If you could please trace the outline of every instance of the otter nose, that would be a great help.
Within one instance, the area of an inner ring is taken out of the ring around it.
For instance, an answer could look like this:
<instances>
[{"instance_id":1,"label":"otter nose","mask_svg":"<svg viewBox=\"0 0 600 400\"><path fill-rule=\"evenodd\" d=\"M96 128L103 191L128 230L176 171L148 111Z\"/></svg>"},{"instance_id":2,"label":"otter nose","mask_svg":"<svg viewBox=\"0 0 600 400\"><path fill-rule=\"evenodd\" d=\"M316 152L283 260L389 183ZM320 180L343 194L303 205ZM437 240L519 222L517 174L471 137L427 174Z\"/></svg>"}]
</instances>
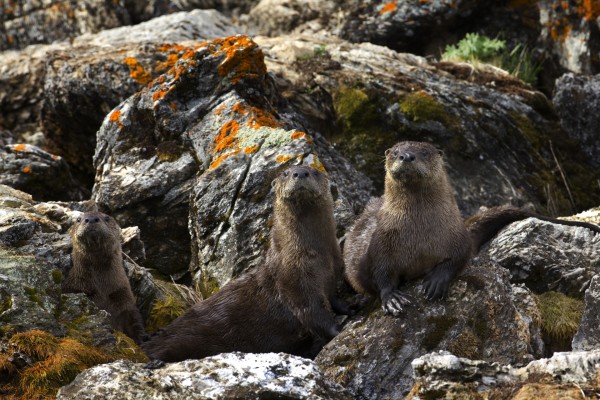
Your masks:
<instances>
[{"instance_id":1,"label":"otter nose","mask_svg":"<svg viewBox=\"0 0 600 400\"><path fill-rule=\"evenodd\" d=\"M86 224L89 223L97 223L101 220L100 219L99 217L88 217L90 218L85 218L84 221Z\"/></svg>"},{"instance_id":2,"label":"otter nose","mask_svg":"<svg viewBox=\"0 0 600 400\"><path fill-rule=\"evenodd\" d=\"M310 173L307 171L296 171L291 175L295 178L300 178L300 179L309 177Z\"/></svg>"},{"instance_id":3,"label":"otter nose","mask_svg":"<svg viewBox=\"0 0 600 400\"><path fill-rule=\"evenodd\" d=\"M403 161L411 162L415 160L415 158L414 154L407 152L408 153L401 154L399 157L400 160Z\"/></svg>"}]
</instances>

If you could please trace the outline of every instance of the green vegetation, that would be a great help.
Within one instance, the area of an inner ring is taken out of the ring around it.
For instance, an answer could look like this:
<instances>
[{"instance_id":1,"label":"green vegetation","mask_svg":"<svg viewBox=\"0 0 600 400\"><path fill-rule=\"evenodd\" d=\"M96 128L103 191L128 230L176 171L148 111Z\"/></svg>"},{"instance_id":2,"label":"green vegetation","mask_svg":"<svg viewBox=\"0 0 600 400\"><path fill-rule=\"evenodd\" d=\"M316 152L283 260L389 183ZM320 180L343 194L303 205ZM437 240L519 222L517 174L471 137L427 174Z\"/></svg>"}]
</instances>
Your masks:
<instances>
[{"instance_id":1,"label":"green vegetation","mask_svg":"<svg viewBox=\"0 0 600 400\"><path fill-rule=\"evenodd\" d=\"M583 301L569 297L559 292L550 291L536 296L536 301L541 313L542 327L543 334L555 343L563 343L568 345L575 334L578 328L583 312L584 305Z\"/></svg>"},{"instance_id":2,"label":"green vegetation","mask_svg":"<svg viewBox=\"0 0 600 400\"><path fill-rule=\"evenodd\" d=\"M533 85L541 68L541 63L535 62L530 52L527 47L520 44L511 49L508 49L504 40L498 39L493 39L474 33L468 33L465 37L455 45L447 45L441 58L445 61L462 62L468 62L476 65L479 63L488 63L507 71L512 75L528 83Z\"/></svg>"}]
</instances>

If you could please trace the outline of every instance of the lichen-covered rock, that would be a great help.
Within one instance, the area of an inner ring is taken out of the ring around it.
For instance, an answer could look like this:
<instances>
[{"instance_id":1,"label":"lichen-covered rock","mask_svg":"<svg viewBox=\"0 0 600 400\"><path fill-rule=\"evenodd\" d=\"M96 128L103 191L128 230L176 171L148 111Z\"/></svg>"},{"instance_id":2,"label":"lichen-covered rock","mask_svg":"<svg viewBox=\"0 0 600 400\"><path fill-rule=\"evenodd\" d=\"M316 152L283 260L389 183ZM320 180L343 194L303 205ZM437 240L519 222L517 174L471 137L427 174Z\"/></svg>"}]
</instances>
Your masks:
<instances>
[{"instance_id":1,"label":"lichen-covered rock","mask_svg":"<svg viewBox=\"0 0 600 400\"><path fill-rule=\"evenodd\" d=\"M169 364L164 367L152 370L144 369L142 364L121 361L92 368L79 375L71 384L60 389L57 399L61 400L74 399L100 399L120 397L126 392L129 399L153 399L160 400L185 398L198 399L245 399L250 398L343 400L351 398L340 386L328 382L312 361L281 353L256 354L234 353L226 353L212 357Z\"/></svg>"},{"instance_id":2,"label":"lichen-covered rock","mask_svg":"<svg viewBox=\"0 0 600 400\"><path fill-rule=\"evenodd\" d=\"M31 194L37 200L81 200L89 195L71 175L69 165L59 156L51 154L33 145L21 144L13 144L0 147L0 184L4 184Z\"/></svg>"},{"instance_id":3,"label":"lichen-covered rock","mask_svg":"<svg viewBox=\"0 0 600 400\"><path fill-rule=\"evenodd\" d=\"M123 0L34 0L12 1L7 0L2 2L0 9L0 20L2 24L0 31L0 50L25 48L29 44L49 43L65 40L89 32L97 32L103 29L129 24L130 18Z\"/></svg>"},{"instance_id":4,"label":"lichen-covered rock","mask_svg":"<svg viewBox=\"0 0 600 400\"><path fill-rule=\"evenodd\" d=\"M600 142L598 138L598 126L600 126L600 115L596 112L600 107L600 75L592 76L585 76L568 73L557 79L552 100L562 126L566 133L574 140L580 143L591 164L600 172Z\"/></svg>"},{"instance_id":5,"label":"lichen-covered rock","mask_svg":"<svg viewBox=\"0 0 600 400\"><path fill-rule=\"evenodd\" d=\"M573 350L592 350L600 348L600 314L598 311L600 308L600 273L593 278L589 287L586 292L585 299L585 306L583 316L578 330L573 339L572 344Z\"/></svg>"},{"instance_id":6,"label":"lichen-covered rock","mask_svg":"<svg viewBox=\"0 0 600 400\"><path fill-rule=\"evenodd\" d=\"M414 307L407 307L403 315L398 318L382 314L378 301L359 315L351 319L340 334L324 347L315 360L327 377L345 387L357 399L386 398L403 398L414 384L411 363L413 359L429 352L441 349L448 350L463 357L507 364L518 364L531 360L530 349L532 340L537 340L532 335L526 318L518 312L513 301L513 295L507 271L490 261L479 258L458 277L451 287L449 298L445 301L430 303L425 300L420 292L420 282L409 283L407 292L414 300Z\"/></svg>"},{"instance_id":7,"label":"lichen-covered rock","mask_svg":"<svg viewBox=\"0 0 600 400\"><path fill-rule=\"evenodd\" d=\"M474 214L481 205L518 204L532 203L541 210L550 203L550 212L572 213L573 207L561 176L556 167L558 161L568 180L576 209L596 206L600 201L600 189L588 183L596 179L593 170L586 160L581 147L568 139L557 120L549 100L541 93L533 91L522 82L500 71L490 69L476 70L469 65L448 63L429 63L426 59L367 43L351 44L337 40L315 39L292 35L273 38L255 38L265 51L267 68L278 76L277 82L293 105L310 121L319 127L356 168L370 176L378 190L382 190L384 173L381 158L385 150L400 140L432 141L443 149L460 208L465 216Z\"/></svg>"},{"instance_id":8,"label":"lichen-covered rock","mask_svg":"<svg viewBox=\"0 0 600 400\"><path fill-rule=\"evenodd\" d=\"M524 283L532 290L537 293L553 290L561 292L577 298L582 298L585 291L588 287L593 276L600 273L600 236L585 228L560 225L534 219L528 219L511 224L505 228L490 242L488 247L482 249L481 253L486 254L501 265L510 270L512 283Z\"/></svg>"},{"instance_id":9,"label":"lichen-covered rock","mask_svg":"<svg viewBox=\"0 0 600 400\"><path fill-rule=\"evenodd\" d=\"M526 366L519 368L476 360L471 360L457 357L447 352L431 353L416 359L412 362L416 379L416 383L406 399L411 400L438 398L441 394L445 398L500 398L523 399L541 398L555 400L568 399L583 399L597 395L600 373L600 351L555 353L551 358L533 361Z\"/></svg>"},{"instance_id":10,"label":"lichen-covered rock","mask_svg":"<svg viewBox=\"0 0 600 400\"><path fill-rule=\"evenodd\" d=\"M292 163L303 163L326 169L336 186L339 208L357 212L366 201L370 188L368 180L354 169L316 132L310 132L302 119L279 94L267 72L260 48L245 36L235 36L187 46L175 46L171 69L113 110L105 119L99 133L95 157L96 177L93 198L124 224L138 224L146 243L148 264L168 274L185 271L189 265L190 234L187 229L189 216L192 239L192 266L196 280L210 285L210 290L258 262L266 249L270 211L270 182L281 169Z\"/></svg>"},{"instance_id":11,"label":"lichen-covered rock","mask_svg":"<svg viewBox=\"0 0 600 400\"><path fill-rule=\"evenodd\" d=\"M560 65L565 69L572 72L586 74L594 74L600 72L600 61L597 56L600 49L600 32L597 19L600 15L600 6L594 1L583 1L567 2L556 0L545 0L539 2L540 14L540 22L542 29L540 40L546 43L546 48L550 56L557 57Z\"/></svg>"}]
</instances>

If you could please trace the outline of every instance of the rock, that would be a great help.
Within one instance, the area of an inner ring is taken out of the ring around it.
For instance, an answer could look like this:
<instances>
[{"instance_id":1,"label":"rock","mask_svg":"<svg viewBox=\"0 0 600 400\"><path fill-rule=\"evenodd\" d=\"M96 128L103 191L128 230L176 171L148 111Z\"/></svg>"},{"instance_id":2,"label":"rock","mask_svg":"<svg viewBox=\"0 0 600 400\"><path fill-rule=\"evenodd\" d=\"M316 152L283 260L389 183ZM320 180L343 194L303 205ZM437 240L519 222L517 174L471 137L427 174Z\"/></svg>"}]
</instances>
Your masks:
<instances>
[{"instance_id":1,"label":"rock","mask_svg":"<svg viewBox=\"0 0 600 400\"><path fill-rule=\"evenodd\" d=\"M560 225L534 219L528 219L511 224L505 228L491 241L487 247L482 248L479 254L487 254L492 259L511 271L511 283L525 283L529 289L537 293L541 293L551 290L555 290L577 298L582 298L585 291L588 287L593 276L600 273L600 236L585 228Z\"/></svg>"},{"instance_id":2,"label":"rock","mask_svg":"<svg viewBox=\"0 0 600 400\"><path fill-rule=\"evenodd\" d=\"M482 204L488 205L533 203L539 209L549 208L544 213L573 213L574 209L590 208L600 203L600 187L588 183L597 179L580 146L567 138L548 99L518 80L497 69L485 68L478 70L467 64L431 63L421 57L400 53L368 43L352 44L330 38L313 39L305 36L291 35L273 38L257 37L257 41L265 51L267 68L275 75L277 84L286 98L312 125L317 127L356 168L371 178L378 192L382 192L384 172L381 158L385 150L400 140L431 141L443 149L460 208L465 217L474 214ZM562 177L556 168L557 162L565 172L573 198L571 202Z\"/></svg>"},{"instance_id":3,"label":"rock","mask_svg":"<svg viewBox=\"0 0 600 400\"><path fill-rule=\"evenodd\" d=\"M0 51L8 49L19 49L31 44L48 43L65 40L89 32L97 32L103 29L129 24L130 19L123 0L110 1L100 0L29 0L20 2L10 1L4 3L1 12L2 29L0 31Z\"/></svg>"},{"instance_id":4,"label":"rock","mask_svg":"<svg viewBox=\"0 0 600 400\"><path fill-rule=\"evenodd\" d=\"M0 167L0 184L4 184L31 194L37 200L80 200L89 195L71 175L69 165L59 156L51 154L33 145L21 144L13 144L0 147L0 156L2 160Z\"/></svg>"},{"instance_id":5,"label":"rock","mask_svg":"<svg viewBox=\"0 0 600 400\"><path fill-rule=\"evenodd\" d=\"M553 357L534 361L521 368L456 357L448 352L431 353L416 359L412 362L417 382L406 399L413 400L428 398L438 398L441 392L445 398L487 398L504 397L511 393L510 398L521 399L542 398L556 400L568 398L581 399L597 394L598 377L600 372L600 350L585 352L555 353Z\"/></svg>"},{"instance_id":6,"label":"rock","mask_svg":"<svg viewBox=\"0 0 600 400\"><path fill-rule=\"evenodd\" d=\"M262 53L256 44L243 35L177 48L171 69L150 83L148 87L121 104L106 117L98 135L98 143L94 160L96 175L93 197L101 207L108 210L124 225L139 225L146 244L148 264L167 274L184 273L189 263L190 234L187 229L189 219L192 241L192 269L195 279L210 291L260 261L266 249L270 211L270 181L288 164L303 163L327 169L338 192L338 213L341 217L359 210L367 200L370 187L368 180L356 171L316 132L311 132L305 122L281 97L266 71Z\"/></svg>"},{"instance_id":7,"label":"rock","mask_svg":"<svg viewBox=\"0 0 600 400\"><path fill-rule=\"evenodd\" d=\"M555 0L546 0L539 2L540 12L540 24L543 28L539 39L544 42L549 55L557 58L561 67L569 71L582 74L595 74L600 72L600 61L597 56L600 46L600 27L597 19L600 17L600 8L593 2L578 2L572 3Z\"/></svg>"},{"instance_id":8,"label":"rock","mask_svg":"<svg viewBox=\"0 0 600 400\"><path fill-rule=\"evenodd\" d=\"M600 171L600 144L597 137L597 128L600 124L600 116L595 112L600 106L600 75L592 76L585 76L568 73L557 79L552 101L559 117L561 125L567 134L575 141L580 143L591 164Z\"/></svg>"},{"instance_id":9,"label":"rock","mask_svg":"<svg viewBox=\"0 0 600 400\"><path fill-rule=\"evenodd\" d=\"M430 303L425 301L420 291L420 281L409 283L407 292L414 300L414 307L408 307L400 319L382 314L378 300L357 317L353 317L340 334L324 347L315 360L328 378L342 385L357 399L386 398L401 398L407 394L414 383L411 364L412 360L429 352L441 349L448 350L463 357L507 364L517 364L531 360L532 356L528 353L533 341L537 340L527 327L536 325L518 312L513 301L514 295L509 283L507 271L491 261L479 258L459 276L451 287L449 298L445 301Z\"/></svg>"},{"instance_id":10,"label":"rock","mask_svg":"<svg viewBox=\"0 0 600 400\"><path fill-rule=\"evenodd\" d=\"M572 344L573 350L586 351L597 349L600 347L600 315L598 312L600 305L600 274L595 276L586 292L584 313L578 330L573 339Z\"/></svg>"},{"instance_id":11,"label":"rock","mask_svg":"<svg viewBox=\"0 0 600 400\"><path fill-rule=\"evenodd\" d=\"M181 11L191 11L197 9L214 9L224 14L233 18L239 17L242 13L246 13L259 0L126 0L125 2L134 22L137 23L144 21L166 14Z\"/></svg>"},{"instance_id":12,"label":"rock","mask_svg":"<svg viewBox=\"0 0 600 400\"><path fill-rule=\"evenodd\" d=\"M129 399L178 399L188 397L196 399L236 399L259 398L326 399L351 399L340 386L328 382L312 361L281 353L256 354L234 353L226 353L212 357L169 364L162 368L151 370L143 368L143 364L120 361L95 367L85 371L70 384L60 389L57 400L78 399L97 399L121 397L125 390Z\"/></svg>"}]
</instances>

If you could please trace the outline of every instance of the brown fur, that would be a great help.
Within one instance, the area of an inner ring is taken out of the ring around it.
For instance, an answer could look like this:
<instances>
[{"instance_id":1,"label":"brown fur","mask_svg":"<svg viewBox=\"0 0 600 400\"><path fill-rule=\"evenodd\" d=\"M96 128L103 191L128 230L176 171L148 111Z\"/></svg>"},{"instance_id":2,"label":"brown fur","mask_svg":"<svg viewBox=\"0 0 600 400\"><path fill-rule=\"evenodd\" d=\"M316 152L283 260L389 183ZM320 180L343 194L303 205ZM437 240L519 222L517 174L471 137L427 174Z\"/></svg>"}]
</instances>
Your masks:
<instances>
[{"instance_id":1,"label":"brown fur","mask_svg":"<svg viewBox=\"0 0 600 400\"><path fill-rule=\"evenodd\" d=\"M344 253L347 280L356 291L380 296L385 312L397 315L402 311L402 307L411 301L396 288L402 281L422 277L424 291L429 299L445 298L452 278L464 268L472 253L491 238L503 227L512 222L532 217L559 224L584 227L600 233L600 227L586 222L566 221L543 216L510 206L495 207L472 217L463 224L443 162L441 152L430 144L418 142L400 142L386 152L386 171L384 196L370 201L349 232L346 240Z\"/></svg>"},{"instance_id":2,"label":"brown fur","mask_svg":"<svg viewBox=\"0 0 600 400\"><path fill-rule=\"evenodd\" d=\"M386 166L385 189L383 197L372 199L348 234L345 245L346 278L356 291L380 296L385 311L397 315L409 301L397 288L402 281L424 277L424 288L430 300L446 296L450 281L465 265L469 258L471 251L469 235L463 224L444 165L441 153L431 144L414 142L400 142L386 152Z\"/></svg>"},{"instance_id":3,"label":"brown fur","mask_svg":"<svg viewBox=\"0 0 600 400\"><path fill-rule=\"evenodd\" d=\"M112 327L125 333L139 343L144 332L142 318L135 304L135 300L123 266L121 244L121 231L116 221L110 216L100 213L93 212L84 214L78 218L69 231L73 245L72 258L73 265L63 286L64 292L84 292L99 308L110 312Z\"/></svg>"},{"instance_id":4,"label":"brown fur","mask_svg":"<svg viewBox=\"0 0 600 400\"><path fill-rule=\"evenodd\" d=\"M326 175L310 167L291 167L273 181L275 192L274 214L270 245L265 264L229 283L211 297L197 304L142 346L150 358L170 362L193 358L201 358L229 351L256 352L285 352L302 356L314 357L322 345L339 332L332 311L338 304L335 295L337 279L342 274L343 262L336 238L333 217L333 203Z\"/></svg>"}]
</instances>

